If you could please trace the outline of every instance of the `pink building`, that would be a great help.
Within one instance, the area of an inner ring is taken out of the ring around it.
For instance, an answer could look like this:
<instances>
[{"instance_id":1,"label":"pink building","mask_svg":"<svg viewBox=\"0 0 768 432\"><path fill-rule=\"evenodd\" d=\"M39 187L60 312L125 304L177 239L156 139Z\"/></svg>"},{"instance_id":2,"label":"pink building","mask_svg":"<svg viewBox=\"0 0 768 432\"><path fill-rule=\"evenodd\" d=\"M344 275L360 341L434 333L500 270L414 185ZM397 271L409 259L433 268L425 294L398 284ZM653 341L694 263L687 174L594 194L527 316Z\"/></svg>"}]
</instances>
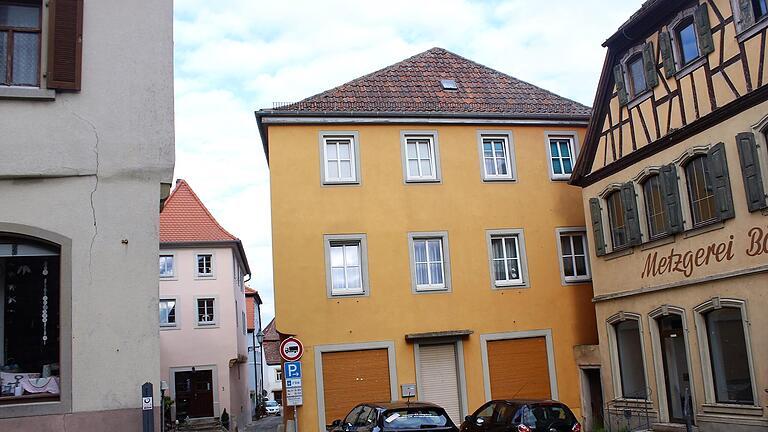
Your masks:
<instances>
[{"instance_id":1,"label":"pink building","mask_svg":"<svg viewBox=\"0 0 768 432\"><path fill-rule=\"evenodd\" d=\"M174 419L219 418L225 409L230 417L230 431L242 431L250 419L247 361L247 326L244 278L250 271L241 241L221 227L190 187L184 180L178 180L160 215L160 254L159 259L160 281L159 295L161 362L161 378L169 383L169 396L173 399L172 414Z\"/></svg>"}]
</instances>

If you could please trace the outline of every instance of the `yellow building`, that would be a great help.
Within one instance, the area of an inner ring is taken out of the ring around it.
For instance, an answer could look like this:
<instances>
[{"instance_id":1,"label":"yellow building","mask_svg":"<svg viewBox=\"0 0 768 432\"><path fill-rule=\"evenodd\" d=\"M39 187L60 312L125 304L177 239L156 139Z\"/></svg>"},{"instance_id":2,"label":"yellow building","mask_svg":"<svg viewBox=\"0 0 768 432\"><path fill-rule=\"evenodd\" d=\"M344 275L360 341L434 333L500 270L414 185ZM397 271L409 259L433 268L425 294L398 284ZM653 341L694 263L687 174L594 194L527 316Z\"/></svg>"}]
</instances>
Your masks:
<instances>
[{"instance_id":1,"label":"yellow building","mask_svg":"<svg viewBox=\"0 0 768 432\"><path fill-rule=\"evenodd\" d=\"M589 108L436 47L418 55L298 103L255 113L271 171L272 219L277 328L283 334L296 335L303 343L303 405L298 409L299 431L321 430L359 402L398 399L413 385L418 399L442 404L457 423L491 398L555 398L567 403L579 417L582 413L580 378L588 381L589 369L580 377L574 346L597 342L583 211L578 189L566 184L588 121Z\"/></svg>"},{"instance_id":2,"label":"yellow building","mask_svg":"<svg viewBox=\"0 0 768 432\"><path fill-rule=\"evenodd\" d=\"M661 0L648 2L605 43L608 50L592 118L572 181L582 187L587 216L591 219L590 239L597 319L607 411L613 431L623 427L684 430L686 421L703 431L768 431L768 318L764 313L768 306L768 156L766 135L768 128L768 71L764 66L767 58L768 6L765 0L714 0L687 2Z\"/></svg>"}]
</instances>

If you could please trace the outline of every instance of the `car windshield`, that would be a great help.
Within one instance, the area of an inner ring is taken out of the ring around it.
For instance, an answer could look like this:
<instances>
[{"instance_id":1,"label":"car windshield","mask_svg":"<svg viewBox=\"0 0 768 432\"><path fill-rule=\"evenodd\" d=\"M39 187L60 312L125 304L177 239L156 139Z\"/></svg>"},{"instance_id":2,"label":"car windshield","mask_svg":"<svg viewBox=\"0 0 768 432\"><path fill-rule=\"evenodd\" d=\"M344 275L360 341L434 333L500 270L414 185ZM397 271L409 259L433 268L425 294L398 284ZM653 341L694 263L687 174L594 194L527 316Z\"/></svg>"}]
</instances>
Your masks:
<instances>
[{"instance_id":1,"label":"car windshield","mask_svg":"<svg viewBox=\"0 0 768 432\"><path fill-rule=\"evenodd\" d=\"M383 415L385 430L400 430L437 428L449 426L449 420L445 412L437 408L421 407L419 408L405 408L386 411Z\"/></svg>"},{"instance_id":2,"label":"car windshield","mask_svg":"<svg viewBox=\"0 0 768 432\"><path fill-rule=\"evenodd\" d=\"M570 411L567 407L558 405L533 405L526 414L525 423L532 426L535 424L548 424L558 420L572 423L575 419Z\"/></svg>"},{"instance_id":3,"label":"car windshield","mask_svg":"<svg viewBox=\"0 0 768 432\"><path fill-rule=\"evenodd\" d=\"M266 404L267 407L277 407L278 405L279 404L275 401L267 401Z\"/></svg>"}]
</instances>

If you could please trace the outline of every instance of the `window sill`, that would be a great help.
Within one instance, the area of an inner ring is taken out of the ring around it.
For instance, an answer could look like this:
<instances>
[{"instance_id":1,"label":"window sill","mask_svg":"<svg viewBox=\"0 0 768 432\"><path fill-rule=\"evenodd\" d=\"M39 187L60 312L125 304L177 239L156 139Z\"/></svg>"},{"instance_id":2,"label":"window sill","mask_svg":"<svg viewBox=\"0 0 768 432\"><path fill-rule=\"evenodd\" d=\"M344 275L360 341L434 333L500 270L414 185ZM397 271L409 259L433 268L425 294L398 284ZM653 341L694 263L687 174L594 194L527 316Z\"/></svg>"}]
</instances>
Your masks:
<instances>
[{"instance_id":1,"label":"window sill","mask_svg":"<svg viewBox=\"0 0 768 432\"><path fill-rule=\"evenodd\" d=\"M161 323L160 328L161 331L170 330L180 330L180 327L177 325L162 325Z\"/></svg>"},{"instance_id":2,"label":"window sill","mask_svg":"<svg viewBox=\"0 0 768 432\"><path fill-rule=\"evenodd\" d=\"M715 414L737 415L744 416L754 416L761 417L763 414L763 408L759 406L734 404L712 403L704 403L702 406L702 412L706 413Z\"/></svg>"},{"instance_id":3,"label":"window sill","mask_svg":"<svg viewBox=\"0 0 768 432\"><path fill-rule=\"evenodd\" d=\"M196 275L195 278L195 280L214 280L216 279L215 276L211 275Z\"/></svg>"},{"instance_id":4,"label":"window sill","mask_svg":"<svg viewBox=\"0 0 768 432\"><path fill-rule=\"evenodd\" d=\"M683 237L687 239L703 234L714 231L724 228L725 224L723 221L713 221L701 226L693 228L684 232Z\"/></svg>"},{"instance_id":5,"label":"window sill","mask_svg":"<svg viewBox=\"0 0 768 432\"><path fill-rule=\"evenodd\" d=\"M444 286L442 287L419 287L417 286L414 291L415 294L419 294L440 293L445 293L450 292L449 288Z\"/></svg>"},{"instance_id":6,"label":"window sill","mask_svg":"<svg viewBox=\"0 0 768 432\"><path fill-rule=\"evenodd\" d=\"M666 234L662 237L656 238L642 244L640 250L644 251L669 244L675 242L675 236L672 234Z\"/></svg>"},{"instance_id":7,"label":"window sill","mask_svg":"<svg viewBox=\"0 0 768 432\"><path fill-rule=\"evenodd\" d=\"M502 183L504 182L509 183L516 182L516 178L512 177L484 177L482 182L489 183Z\"/></svg>"},{"instance_id":8,"label":"window sill","mask_svg":"<svg viewBox=\"0 0 768 432\"><path fill-rule=\"evenodd\" d=\"M500 282L493 282L492 288L496 290L508 289L512 289L527 288L530 286L527 282L523 281L519 282L506 282L508 283Z\"/></svg>"},{"instance_id":9,"label":"window sill","mask_svg":"<svg viewBox=\"0 0 768 432\"><path fill-rule=\"evenodd\" d=\"M356 186L360 185L360 181L356 180L352 180L348 181L325 181L321 184L324 186Z\"/></svg>"},{"instance_id":10,"label":"window sill","mask_svg":"<svg viewBox=\"0 0 768 432\"><path fill-rule=\"evenodd\" d=\"M357 292L355 293L331 293L328 298L330 299L334 299L355 298L364 297L368 296L368 292Z\"/></svg>"},{"instance_id":11,"label":"window sill","mask_svg":"<svg viewBox=\"0 0 768 432\"><path fill-rule=\"evenodd\" d=\"M632 99L630 99L626 105L628 109L632 109L643 102L649 99L653 94L653 89L647 89L641 94L636 96Z\"/></svg>"},{"instance_id":12,"label":"window sill","mask_svg":"<svg viewBox=\"0 0 768 432\"><path fill-rule=\"evenodd\" d=\"M424 179L414 178L410 178L405 181L407 184L432 183L439 183L442 181L439 179Z\"/></svg>"},{"instance_id":13,"label":"window sill","mask_svg":"<svg viewBox=\"0 0 768 432\"><path fill-rule=\"evenodd\" d=\"M565 182L569 181L571 177L571 175L551 175L550 178L552 181Z\"/></svg>"},{"instance_id":14,"label":"window sill","mask_svg":"<svg viewBox=\"0 0 768 432\"><path fill-rule=\"evenodd\" d=\"M24 87L4 86L0 85L0 99L17 99L34 100L51 101L55 100L56 91L55 90L36 87Z\"/></svg>"},{"instance_id":15,"label":"window sill","mask_svg":"<svg viewBox=\"0 0 768 432\"><path fill-rule=\"evenodd\" d=\"M199 324L199 323L195 325L195 328L200 329L219 328L219 326L216 322L216 324Z\"/></svg>"},{"instance_id":16,"label":"window sill","mask_svg":"<svg viewBox=\"0 0 768 432\"><path fill-rule=\"evenodd\" d=\"M164 277L162 276L158 279L161 281L174 281L179 279L175 276L168 276Z\"/></svg>"},{"instance_id":17,"label":"window sill","mask_svg":"<svg viewBox=\"0 0 768 432\"><path fill-rule=\"evenodd\" d=\"M768 16L765 16L751 26L743 30L736 35L737 42L741 43L760 33L764 29L768 26Z\"/></svg>"},{"instance_id":18,"label":"window sill","mask_svg":"<svg viewBox=\"0 0 768 432\"><path fill-rule=\"evenodd\" d=\"M619 258L625 256L633 254L633 249L631 246L627 246L620 249L609 252L602 256L604 260L608 261Z\"/></svg>"},{"instance_id":19,"label":"window sill","mask_svg":"<svg viewBox=\"0 0 768 432\"><path fill-rule=\"evenodd\" d=\"M702 56L697 59L684 66L677 71L674 75L677 80L679 80L688 75L697 69L705 64L707 59L705 56Z\"/></svg>"},{"instance_id":20,"label":"window sill","mask_svg":"<svg viewBox=\"0 0 768 432\"><path fill-rule=\"evenodd\" d=\"M563 278L564 285L574 285L587 284L592 283L592 278L590 277L581 277L583 278L579 278L569 279Z\"/></svg>"}]
</instances>

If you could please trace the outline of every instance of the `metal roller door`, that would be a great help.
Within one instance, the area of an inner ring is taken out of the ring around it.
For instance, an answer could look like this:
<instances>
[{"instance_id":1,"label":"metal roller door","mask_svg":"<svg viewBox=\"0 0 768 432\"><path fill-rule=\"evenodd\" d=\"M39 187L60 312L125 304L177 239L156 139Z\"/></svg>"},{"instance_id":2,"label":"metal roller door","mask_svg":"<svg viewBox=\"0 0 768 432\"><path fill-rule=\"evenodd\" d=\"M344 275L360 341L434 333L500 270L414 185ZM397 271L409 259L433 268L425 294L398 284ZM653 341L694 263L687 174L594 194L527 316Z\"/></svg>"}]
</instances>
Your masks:
<instances>
[{"instance_id":1,"label":"metal roller door","mask_svg":"<svg viewBox=\"0 0 768 432\"><path fill-rule=\"evenodd\" d=\"M323 394L325 407L325 419L327 425L336 419L342 419L357 404L363 402L378 402L391 400L391 390L390 383L388 353L387 349L366 350L322 353Z\"/></svg>"},{"instance_id":2,"label":"metal roller door","mask_svg":"<svg viewBox=\"0 0 768 432\"><path fill-rule=\"evenodd\" d=\"M455 344L443 344L439 345L419 345L419 362L420 366L419 379L419 399L425 401L434 403L443 407L456 424L462 423L457 368L457 361Z\"/></svg>"},{"instance_id":3,"label":"metal roller door","mask_svg":"<svg viewBox=\"0 0 768 432\"><path fill-rule=\"evenodd\" d=\"M489 341L487 345L489 374L492 399L531 399L538 400L551 398L551 393L546 342L544 337L535 337L531 338Z\"/></svg>"}]
</instances>

